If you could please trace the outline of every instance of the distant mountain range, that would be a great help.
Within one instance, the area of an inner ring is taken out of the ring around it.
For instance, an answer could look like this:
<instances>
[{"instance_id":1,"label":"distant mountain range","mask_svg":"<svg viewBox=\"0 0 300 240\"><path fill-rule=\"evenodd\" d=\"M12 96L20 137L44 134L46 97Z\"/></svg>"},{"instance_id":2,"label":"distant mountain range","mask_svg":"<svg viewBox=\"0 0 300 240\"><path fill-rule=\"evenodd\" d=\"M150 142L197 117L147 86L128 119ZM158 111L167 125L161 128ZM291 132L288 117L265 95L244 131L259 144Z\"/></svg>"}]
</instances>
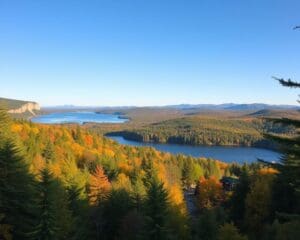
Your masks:
<instances>
[{"instance_id":1,"label":"distant mountain range","mask_svg":"<svg viewBox=\"0 0 300 240\"><path fill-rule=\"evenodd\" d=\"M170 108L182 110L221 110L242 111L250 111L269 110L278 110L287 109L296 110L300 109L300 107L295 105L272 105L260 103L246 104L224 103L226 104L187 104L173 105L165 106L166 108Z\"/></svg>"},{"instance_id":2,"label":"distant mountain range","mask_svg":"<svg viewBox=\"0 0 300 240\"><path fill-rule=\"evenodd\" d=\"M53 109L64 110L64 109L68 110L93 109L121 109L142 108L166 108L182 110L224 110L241 111L245 110L250 111L266 110L287 109L295 110L300 109L300 106L292 105L273 105L260 103L246 104L225 103L223 104L181 104L177 105L155 106L140 107L134 106L81 106L69 105L51 106L43 107L43 109Z\"/></svg>"},{"instance_id":3,"label":"distant mountain range","mask_svg":"<svg viewBox=\"0 0 300 240\"><path fill-rule=\"evenodd\" d=\"M181 104L177 105L155 106L144 107L147 108L159 108L164 109L189 110L193 110L197 111L206 110L214 110L243 111L249 111L274 110L300 110L300 107L295 105L273 105L261 103L244 104L228 103L222 104ZM23 113L27 111L33 113L36 111L40 110L39 104L35 102L3 98L0 98L0 106L4 106L6 108L12 113ZM98 110L119 109L123 110L137 108L141 108L134 106L123 106L115 107L105 106L86 106L64 105L56 106L43 107L43 110L58 111L86 110Z\"/></svg>"}]
</instances>

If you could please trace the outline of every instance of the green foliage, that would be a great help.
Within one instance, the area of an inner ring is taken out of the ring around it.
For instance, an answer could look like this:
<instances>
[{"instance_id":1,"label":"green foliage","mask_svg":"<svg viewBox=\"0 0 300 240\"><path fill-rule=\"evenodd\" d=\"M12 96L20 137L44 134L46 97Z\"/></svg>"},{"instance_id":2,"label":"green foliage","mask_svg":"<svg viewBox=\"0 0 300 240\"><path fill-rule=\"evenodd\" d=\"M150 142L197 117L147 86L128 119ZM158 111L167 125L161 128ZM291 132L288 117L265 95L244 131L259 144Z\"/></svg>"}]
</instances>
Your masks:
<instances>
[{"instance_id":1,"label":"green foliage","mask_svg":"<svg viewBox=\"0 0 300 240\"><path fill-rule=\"evenodd\" d=\"M56 197L54 193L54 181L48 169L44 169L41 173L41 178L40 182L37 187L39 194L39 199L37 200L39 213L39 222L34 233L35 237L38 239L45 240L56 239L58 236L57 231L58 233L58 227L56 223L55 205Z\"/></svg>"},{"instance_id":2,"label":"green foliage","mask_svg":"<svg viewBox=\"0 0 300 240\"><path fill-rule=\"evenodd\" d=\"M196 231L195 236L196 234L196 239L203 240L216 240L217 238L217 233L219 225L218 221L217 220L215 212L212 210L207 210L202 213L197 221L195 229Z\"/></svg>"},{"instance_id":3,"label":"green foliage","mask_svg":"<svg viewBox=\"0 0 300 240\"><path fill-rule=\"evenodd\" d=\"M286 126L291 126L295 128L297 134L291 137L276 135L272 135L270 134L266 135L268 138L279 143L282 154L281 162L274 164L266 163L270 165L278 171L277 177L274 182L273 188L272 201L272 211L276 217L282 218L286 221L290 221L294 219L296 215L299 220L300 216L300 148L300 137L299 133L300 121L297 119L281 118L283 119L270 119L271 123L272 122L280 123ZM299 83L293 81L289 79L287 80L275 78L285 87L292 87L299 88Z\"/></svg>"},{"instance_id":4,"label":"green foliage","mask_svg":"<svg viewBox=\"0 0 300 240\"><path fill-rule=\"evenodd\" d=\"M162 183L153 178L149 180L149 181L145 203L145 222L144 239L154 239L158 240L163 239L167 239L167 237L170 233L168 228L167 230L167 221L168 211L169 205L168 194L164 187Z\"/></svg>"},{"instance_id":5,"label":"green foliage","mask_svg":"<svg viewBox=\"0 0 300 240\"><path fill-rule=\"evenodd\" d=\"M103 217L105 222L104 227L104 234L110 239L118 239L118 233L120 232L122 221L123 218L129 214L130 211L133 210L133 204L132 199L130 195L127 191L123 189L118 189L120 190L113 190L105 202L103 208ZM134 227L128 224L128 227L130 228Z\"/></svg>"},{"instance_id":6,"label":"green foliage","mask_svg":"<svg viewBox=\"0 0 300 240\"><path fill-rule=\"evenodd\" d=\"M258 177L253 183L250 187L250 191L247 195L245 202L246 211L245 214L245 224L249 235L253 236L260 239L262 237L265 225L268 221L270 217L271 211L270 207L271 205L271 185L272 179L269 175L268 177Z\"/></svg>"},{"instance_id":7,"label":"green foliage","mask_svg":"<svg viewBox=\"0 0 300 240\"><path fill-rule=\"evenodd\" d=\"M266 237L267 240L298 240L300 235L300 222L298 221L292 221L284 223L280 223L277 221L275 221L272 225Z\"/></svg>"},{"instance_id":8,"label":"green foliage","mask_svg":"<svg viewBox=\"0 0 300 240\"><path fill-rule=\"evenodd\" d=\"M241 228L243 227L243 222L246 210L245 202L248 192L249 194L250 188L250 177L248 171L245 169L243 169L240 175L239 181L235 188L229 203L230 207L230 216L232 220L235 224Z\"/></svg>"},{"instance_id":9,"label":"green foliage","mask_svg":"<svg viewBox=\"0 0 300 240\"><path fill-rule=\"evenodd\" d=\"M9 117L6 112L6 110L0 108L0 145L5 143L7 139L12 138L12 134L10 130L9 130L11 123L11 121Z\"/></svg>"},{"instance_id":10,"label":"green foliage","mask_svg":"<svg viewBox=\"0 0 300 240\"><path fill-rule=\"evenodd\" d=\"M200 177L204 175L204 172L201 166L195 162L194 161L192 158L188 157L186 161L184 161L182 171L182 180L185 186L189 187L190 186L198 180L199 180Z\"/></svg>"},{"instance_id":11,"label":"green foliage","mask_svg":"<svg viewBox=\"0 0 300 240\"><path fill-rule=\"evenodd\" d=\"M81 194L82 196L82 189L80 189L75 186L71 186L67 189L68 203L68 209L70 210L71 214L71 220L73 224L72 229L71 227L70 232L69 236L70 236L75 240L87 239L88 238L89 228L89 214L88 212L89 208L88 203L86 199L82 199Z\"/></svg>"},{"instance_id":12,"label":"green foliage","mask_svg":"<svg viewBox=\"0 0 300 240\"><path fill-rule=\"evenodd\" d=\"M188 117L160 122L145 126L142 128L109 133L113 135L121 135L126 139L144 142L169 143L197 145L245 146L254 146L274 148L275 147L271 142L264 139L262 132L277 132L289 134L293 133L293 129L283 127L279 124L274 124L258 119L253 118L249 121L248 119L226 119L210 118Z\"/></svg>"},{"instance_id":13,"label":"green foliage","mask_svg":"<svg viewBox=\"0 0 300 240\"><path fill-rule=\"evenodd\" d=\"M134 210L129 212L128 212L121 221L121 225L120 226L118 235L118 239L125 240L130 240L139 239L139 240L143 239L142 236L142 232L144 225L144 217L141 212L139 212Z\"/></svg>"},{"instance_id":14,"label":"green foliage","mask_svg":"<svg viewBox=\"0 0 300 240\"><path fill-rule=\"evenodd\" d=\"M71 231L72 224L71 215L68 204L68 199L65 190L57 180L55 180L47 168L41 171L40 181L37 184L37 189L39 193L39 197L37 198L38 216L39 222L33 234L37 239L45 240L56 239L63 239L69 236L69 234Z\"/></svg>"},{"instance_id":15,"label":"green foliage","mask_svg":"<svg viewBox=\"0 0 300 240\"><path fill-rule=\"evenodd\" d=\"M192 231L197 239L217 239L219 226L232 220L240 226L245 222L246 203L253 180L249 178L249 185L243 185L240 197L233 193L235 212L242 210L243 214L231 214L234 219L228 219L227 212L229 193L224 192L219 180L224 174L241 176L243 171L242 167L236 164L227 164L210 159L189 157L181 155L175 155L159 152L152 148L139 148L120 145L112 141L85 130L83 126L58 126L38 125L24 121L13 121L3 128L3 135L16 140L21 139L25 146L26 160L30 166L29 171L24 159L20 157L21 168L36 174L36 179L26 185L33 189L27 192L32 198L34 205L30 212L34 217L22 215L22 224L28 223L28 237L44 239L172 239L190 239ZM199 212L195 211L189 215L183 198L183 187L188 187L206 177L211 181L203 181L201 200L196 196L190 195L191 201L204 202ZM13 235L18 236L9 229L14 229L15 219L10 222L6 221L8 215L1 210L0 232L3 236L5 231ZM262 168L257 164L243 167L254 175ZM252 197L250 210L260 206L260 198ZM197 223L195 228L189 221L189 216ZM15 171L9 181L15 184ZM7 201L16 201L14 196ZM3 140L3 149L7 149ZM22 185L21 190L27 189ZM213 209L207 212L208 207ZM42 169L42 175L38 174ZM14 155L10 152L8 156Z\"/></svg>"},{"instance_id":16,"label":"green foliage","mask_svg":"<svg viewBox=\"0 0 300 240\"><path fill-rule=\"evenodd\" d=\"M218 231L218 235L217 240L247 240L247 237L241 236L239 233L237 228L232 224L230 224L226 223L220 227Z\"/></svg>"},{"instance_id":17,"label":"green foliage","mask_svg":"<svg viewBox=\"0 0 300 240\"><path fill-rule=\"evenodd\" d=\"M19 150L14 143L9 140L0 147L0 213L5 215L4 216L1 221L1 225L5 224L12 227L12 234L17 238L27 239L27 234L31 232L34 222L34 210L33 201L35 193L32 188L33 178L28 172L28 169L24 162L24 159L20 155Z\"/></svg>"}]
</instances>

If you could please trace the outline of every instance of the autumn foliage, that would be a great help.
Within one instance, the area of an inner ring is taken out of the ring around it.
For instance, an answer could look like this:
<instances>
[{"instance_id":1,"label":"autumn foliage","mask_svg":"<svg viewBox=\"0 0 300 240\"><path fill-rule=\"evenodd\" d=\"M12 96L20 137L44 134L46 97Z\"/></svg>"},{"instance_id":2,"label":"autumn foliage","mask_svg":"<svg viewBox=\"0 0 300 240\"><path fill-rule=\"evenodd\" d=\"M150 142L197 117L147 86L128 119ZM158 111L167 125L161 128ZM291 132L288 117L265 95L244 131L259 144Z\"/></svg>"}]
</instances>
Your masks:
<instances>
[{"instance_id":1,"label":"autumn foliage","mask_svg":"<svg viewBox=\"0 0 300 240\"><path fill-rule=\"evenodd\" d=\"M99 201L106 199L109 192L111 188L111 185L107 177L104 172L102 167L98 166L97 166L94 173L90 176L89 189L89 193L88 193L90 205L96 205L100 202Z\"/></svg>"},{"instance_id":2,"label":"autumn foliage","mask_svg":"<svg viewBox=\"0 0 300 240\"><path fill-rule=\"evenodd\" d=\"M210 209L220 204L224 198L224 194L223 192L222 185L218 179L217 179L213 176L212 176L207 179L203 177L200 178L197 184L196 190L197 202L198 205L200 209Z\"/></svg>"}]
</instances>

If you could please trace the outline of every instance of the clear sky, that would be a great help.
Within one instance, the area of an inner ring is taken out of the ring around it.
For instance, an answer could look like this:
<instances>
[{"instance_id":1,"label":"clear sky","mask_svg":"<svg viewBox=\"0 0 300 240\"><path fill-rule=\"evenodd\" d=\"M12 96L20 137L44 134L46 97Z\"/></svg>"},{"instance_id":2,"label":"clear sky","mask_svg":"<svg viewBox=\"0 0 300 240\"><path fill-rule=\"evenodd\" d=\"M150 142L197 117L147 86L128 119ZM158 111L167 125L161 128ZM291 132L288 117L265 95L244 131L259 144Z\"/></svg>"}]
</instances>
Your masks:
<instances>
[{"instance_id":1,"label":"clear sky","mask_svg":"<svg viewBox=\"0 0 300 240\"><path fill-rule=\"evenodd\" d=\"M300 24L300 0L93 0L19 0L0 0L0 96L12 98L37 101L44 106L69 104L80 105L158 105L186 103L222 103L229 102L244 103L259 102L279 104L296 104L298 91L284 88L274 81L271 76L285 77L300 80L300 31L292 31L293 26Z\"/></svg>"}]
</instances>

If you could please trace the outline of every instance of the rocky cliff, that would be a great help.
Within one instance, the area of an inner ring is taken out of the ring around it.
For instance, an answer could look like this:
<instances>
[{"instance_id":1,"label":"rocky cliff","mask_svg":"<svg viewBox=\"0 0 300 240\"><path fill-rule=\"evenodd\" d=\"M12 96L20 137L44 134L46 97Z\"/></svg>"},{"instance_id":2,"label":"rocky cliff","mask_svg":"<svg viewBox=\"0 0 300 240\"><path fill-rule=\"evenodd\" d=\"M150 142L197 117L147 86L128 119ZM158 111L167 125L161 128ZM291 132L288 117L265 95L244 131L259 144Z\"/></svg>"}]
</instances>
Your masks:
<instances>
[{"instance_id":1,"label":"rocky cliff","mask_svg":"<svg viewBox=\"0 0 300 240\"><path fill-rule=\"evenodd\" d=\"M33 115L35 115L35 112L33 111L39 111L40 109L40 107L38 103L33 102L30 102L26 103L19 107L20 108L11 109L8 111L9 113L18 114L24 113L28 111L29 112Z\"/></svg>"}]
</instances>

